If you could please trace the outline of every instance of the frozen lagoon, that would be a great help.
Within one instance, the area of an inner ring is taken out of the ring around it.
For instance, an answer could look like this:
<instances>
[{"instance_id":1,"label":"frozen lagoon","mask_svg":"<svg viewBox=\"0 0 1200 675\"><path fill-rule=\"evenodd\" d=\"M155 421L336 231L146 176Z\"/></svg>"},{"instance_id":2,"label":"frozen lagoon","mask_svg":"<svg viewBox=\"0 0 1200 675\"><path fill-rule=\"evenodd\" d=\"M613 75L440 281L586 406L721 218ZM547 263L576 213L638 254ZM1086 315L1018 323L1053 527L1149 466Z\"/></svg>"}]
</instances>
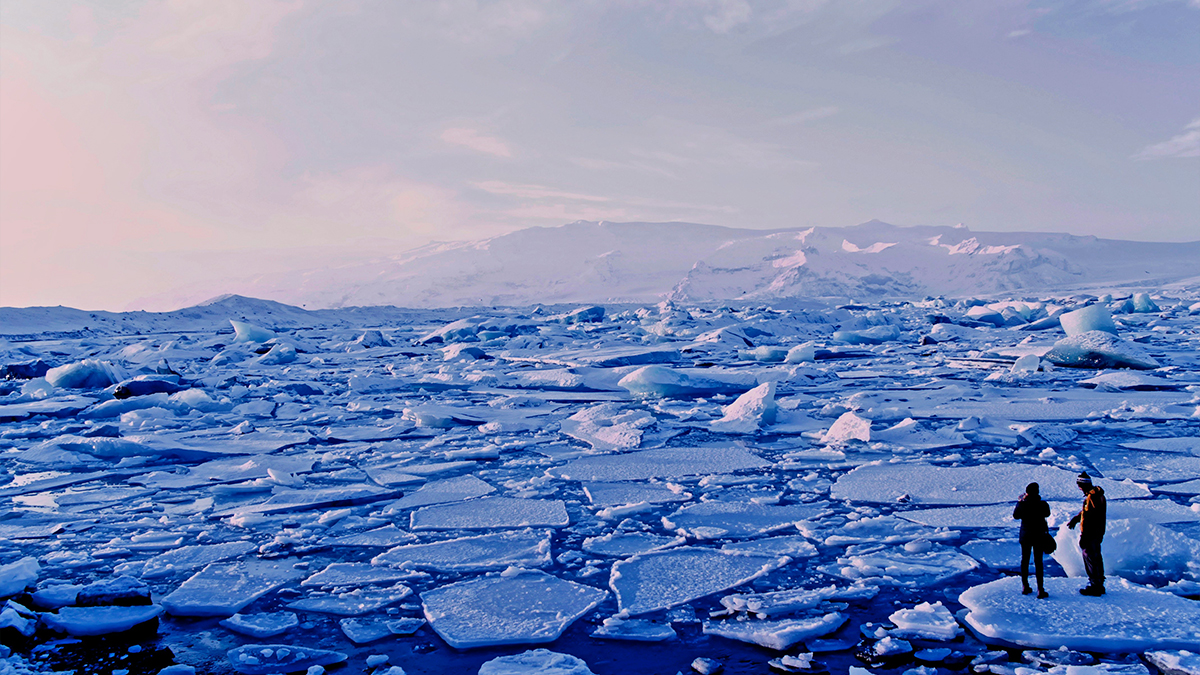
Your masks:
<instances>
[{"instance_id":1,"label":"frozen lagoon","mask_svg":"<svg viewBox=\"0 0 1200 675\"><path fill-rule=\"evenodd\" d=\"M1003 325L972 319L969 304L934 301L843 308L612 307L571 316L575 309L226 314L210 304L208 318L159 316L118 330L32 332L3 342L4 365L65 367L45 377L4 380L0 398L0 587L44 613L49 628L102 611L75 606L74 588L124 575L145 582L154 601L128 616L159 617L149 626L98 640L169 649L200 672L236 673L226 651L248 646L289 644L345 656L348 669L365 672L376 654L408 673L477 672L484 661L542 646L575 655L597 674L687 672L694 658L717 659L729 673L765 672L768 661L816 650L815 659L837 673L860 664L851 649L860 639L894 646L888 623L896 612L939 602L959 614L973 602L970 591L1011 573L1015 525L1005 518L1026 483L1038 479L1054 502L1056 518L1078 504L1072 476L1081 470L1100 476L1110 499L1112 573L1159 592L1160 607L1192 607L1200 591L1196 459L1200 457L1200 317L1189 309L1196 299L1158 295L1156 312L1111 315L1118 338L1162 367L1138 378L1096 377L1131 370L1061 367L1043 360L1065 334L1052 323L1057 310L1084 305L1086 298L999 303ZM1105 599L1135 613L1120 629L1122 653L1192 644L1162 642L1139 627L1135 610L1114 593ZM899 672L926 662L904 652L868 658L872 672ZM995 633L1030 647L1054 647L1055 633L1012 629ZM966 657L985 654L986 630L943 641ZM285 626L283 633L257 639L218 622L237 613L240 626ZM1080 599L1053 590L1045 611L1084 613ZM994 606L978 605L977 625L1000 625ZM69 665L73 646L36 652ZM988 595L1016 612L1028 598ZM1081 365L1114 365L1121 361L1078 355ZM1079 567L1064 550L1058 577ZM144 393L114 399L118 384ZM1156 555L1133 555L1150 540Z\"/></svg>"}]
</instances>

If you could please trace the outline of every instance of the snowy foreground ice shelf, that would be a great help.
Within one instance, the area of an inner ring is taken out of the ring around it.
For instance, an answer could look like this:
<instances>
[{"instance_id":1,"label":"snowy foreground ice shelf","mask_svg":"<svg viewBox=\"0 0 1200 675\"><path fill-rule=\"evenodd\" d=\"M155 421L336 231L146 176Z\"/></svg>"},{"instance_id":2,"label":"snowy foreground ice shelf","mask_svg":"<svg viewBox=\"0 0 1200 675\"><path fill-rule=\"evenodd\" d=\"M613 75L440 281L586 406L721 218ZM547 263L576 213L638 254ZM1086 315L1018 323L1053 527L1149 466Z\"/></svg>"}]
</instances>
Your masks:
<instances>
[{"instance_id":1,"label":"snowy foreground ice shelf","mask_svg":"<svg viewBox=\"0 0 1200 675\"><path fill-rule=\"evenodd\" d=\"M431 311L381 308L314 312L237 297L169 314L90 315L60 308L0 312L0 673L274 673L658 675L680 673L848 672L891 673L1195 673L1200 641L1200 311L1195 290L1182 285L1092 296L860 303L839 306L597 305ZM1047 562L1049 599L1020 593L1014 501L1035 480L1048 502L1059 549ZM1083 564L1067 521L1081 504L1074 477L1085 469L1108 495L1107 596L1081 597ZM846 253L866 257L892 248L861 241Z\"/></svg>"}]
</instances>

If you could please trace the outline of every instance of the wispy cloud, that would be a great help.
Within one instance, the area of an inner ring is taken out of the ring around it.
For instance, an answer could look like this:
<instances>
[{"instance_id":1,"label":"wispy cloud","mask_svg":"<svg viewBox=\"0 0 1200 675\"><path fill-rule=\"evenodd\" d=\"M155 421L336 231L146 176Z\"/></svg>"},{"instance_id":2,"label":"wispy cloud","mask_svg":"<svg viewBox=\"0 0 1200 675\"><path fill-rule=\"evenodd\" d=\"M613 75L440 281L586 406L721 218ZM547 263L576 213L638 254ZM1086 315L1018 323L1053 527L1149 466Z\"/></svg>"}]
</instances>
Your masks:
<instances>
[{"instance_id":1,"label":"wispy cloud","mask_svg":"<svg viewBox=\"0 0 1200 675\"><path fill-rule=\"evenodd\" d=\"M751 21L752 10L747 0L717 0L713 11L703 17L704 24L715 33L722 34L726 33L740 25Z\"/></svg>"},{"instance_id":2,"label":"wispy cloud","mask_svg":"<svg viewBox=\"0 0 1200 675\"><path fill-rule=\"evenodd\" d=\"M536 200L547 199L593 202L606 202L611 200L605 197L563 191L540 185L507 183L502 181L487 181L474 184L474 186L491 194Z\"/></svg>"},{"instance_id":3,"label":"wispy cloud","mask_svg":"<svg viewBox=\"0 0 1200 675\"><path fill-rule=\"evenodd\" d=\"M1200 157L1200 117L1187 125L1183 133L1175 136L1164 142L1148 146L1135 156L1135 159L1144 160L1173 157L1182 158Z\"/></svg>"},{"instance_id":4,"label":"wispy cloud","mask_svg":"<svg viewBox=\"0 0 1200 675\"><path fill-rule=\"evenodd\" d=\"M786 126L797 125L829 117L838 113L841 110L835 106L827 106L808 110L797 113L776 118L765 122L766 126Z\"/></svg>"},{"instance_id":5,"label":"wispy cloud","mask_svg":"<svg viewBox=\"0 0 1200 675\"><path fill-rule=\"evenodd\" d=\"M444 130L440 136L441 140L449 144L464 147L482 153L505 158L512 157L513 153L508 143L502 139L484 134L476 129L467 127L455 127Z\"/></svg>"}]
</instances>

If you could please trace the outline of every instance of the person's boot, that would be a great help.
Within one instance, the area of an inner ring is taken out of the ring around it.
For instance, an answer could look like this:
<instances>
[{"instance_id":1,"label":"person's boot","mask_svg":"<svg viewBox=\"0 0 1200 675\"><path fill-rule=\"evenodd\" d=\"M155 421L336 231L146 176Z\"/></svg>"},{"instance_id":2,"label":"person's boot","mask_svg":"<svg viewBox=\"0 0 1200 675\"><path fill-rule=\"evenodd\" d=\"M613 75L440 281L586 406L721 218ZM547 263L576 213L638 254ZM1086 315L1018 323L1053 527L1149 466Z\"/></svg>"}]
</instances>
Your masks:
<instances>
[{"instance_id":1,"label":"person's boot","mask_svg":"<svg viewBox=\"0 0 1200 675\"><path fill-rule=\"evenodd\" d=\"M1022 595L1028 595L1033 592L1026 578L1022 578Z\"/></svg>"},{"instance_id":2,"label":"person's boot","mask_svg":"<svg viewBox=\"0 0 1200 675\"><path fill-rule=\"evenodd\" d=\"M1039 587L1038 592L1036 597L1039 599L1044 599L1049 597L1049 595L1043 588Z\"/></svg>"},{"instance_id":3,"label":"person's boot","mask_svg":"<svg viewBox=\"0 0 1200 675\"><path fill-rule=\"evenodd\" d=\"M1079 590L1080 595L1096 597L1102 596L1105 592L1103 588L1092 585L1089 585Z\"/></svg>"}]
</instances>

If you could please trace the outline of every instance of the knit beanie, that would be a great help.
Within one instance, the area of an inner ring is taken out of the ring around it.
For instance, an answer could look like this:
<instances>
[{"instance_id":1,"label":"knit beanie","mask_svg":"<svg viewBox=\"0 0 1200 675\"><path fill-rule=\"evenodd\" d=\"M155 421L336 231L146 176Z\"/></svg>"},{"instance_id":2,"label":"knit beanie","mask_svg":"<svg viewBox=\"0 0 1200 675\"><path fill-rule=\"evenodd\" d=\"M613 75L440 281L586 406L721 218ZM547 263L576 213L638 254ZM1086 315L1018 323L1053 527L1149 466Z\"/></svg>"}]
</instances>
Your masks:
<instances>
[{"instance_id":1,"label":"knit beanie","mask_svg":"<svg viewBox=\"0 0 1200 675\"><path fill-rule=\"evenodd\" d=\"M1085 472L1081 472L1076 480L1077 485L1084 488L1089 488L1093 485L1091 477Z\"/></svg>"}]
</instances>

